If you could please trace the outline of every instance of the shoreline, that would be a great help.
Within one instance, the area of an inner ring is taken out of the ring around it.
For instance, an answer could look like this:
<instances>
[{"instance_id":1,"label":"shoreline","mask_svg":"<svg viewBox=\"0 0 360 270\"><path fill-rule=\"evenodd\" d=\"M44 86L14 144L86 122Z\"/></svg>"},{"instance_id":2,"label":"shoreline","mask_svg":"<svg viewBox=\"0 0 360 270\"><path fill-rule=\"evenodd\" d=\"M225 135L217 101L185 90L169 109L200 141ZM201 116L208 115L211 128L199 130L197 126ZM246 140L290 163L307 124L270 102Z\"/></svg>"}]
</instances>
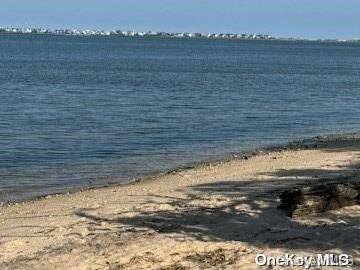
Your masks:
<instances>
[{"instance_id":1,"label":"shoreline","mask_svg":"<svg viewBox=\"0 0 360 270\"><path fill-rule=\"evenodd\" d=\"M260 41L271 42L291 42L295 43L300 42L321 43L336 44L359 44L360 40L355 38L353 39L324 39L312 39L290 38L292 37L286 38L276 37L267 39L265 38L238 38L216 37L188 37L166 36L134 36L112 35L99 35L101 34L93 35L86 35L66 34L44 33L20 33L4 32L0 32L0 36L3 35L8 35L43 36L49 36L72 37L82 37L86 38L99 37L107 38L111 37L124 38L139 39L148 38L159 39L182 40L207 40L230 41L235 41L242 42L240 41L251 42L256 42Z\"/></svg>"},{"instance_id":2,"label":"shoreline","mask_svg":"<svg viewBox=\"0 0 360 270\"><path fill-rule=\"evenodd\" d=\"M290 218L278 208L280 193L294 186L320 182L325 183L349 177L357 181L360 174L360 133L323 136L302 141L302 145L296 142L266 150L251 151L247 158L239 156L230 160L199 165L181 170L174 170L129 184L90 189L75 193L50 196L44 198L0 207L0 269L103 269L107 270L122 269L130 270L147 269L161 270L218 269L262 269L253 262L257 253L269 256L280 256L286 253L294 253L300 256L310 256L315 254L344 253L353 256L356 270L360 263L359 239L360 205L350 206L316 215L297 218Z\"/></svg>"},{"instance_id":3,"label":"shoreline","mask_svg":"<svg viewBox=\"0 0 360 270\"><path fill-rule=\"evenodd\" d=\"M328 143L339 142L350 142L358 140L360 141L360 132L349 132L347 133L339 133L315 136L302 139L298 139L281 144L277 144L234 153L224 154L214 158L200 161L190 162L190 163L162 171L150 172L142 176L131 179L133 180L124 181L123 183L119 182L105 183L89 186L77 187L67 189L62 192L49 193L38 196L28 196L28 198L22 199L13 199L0 202L0 206L7 206L46 199L46 198L57 197L79 193L89 190L93 190L114 187L122 187L130 185L133 185L147 181L152 181L158 178L171 174L180 173L189 170L194 170L203 168L207 166L216 166L220 164L227 163L236 160L241 160L245 161L253 157L261 155L267 155L271 153L275 153L287 150L322 149L320 148L325 147Z\"/></svg>"}]
</instances>

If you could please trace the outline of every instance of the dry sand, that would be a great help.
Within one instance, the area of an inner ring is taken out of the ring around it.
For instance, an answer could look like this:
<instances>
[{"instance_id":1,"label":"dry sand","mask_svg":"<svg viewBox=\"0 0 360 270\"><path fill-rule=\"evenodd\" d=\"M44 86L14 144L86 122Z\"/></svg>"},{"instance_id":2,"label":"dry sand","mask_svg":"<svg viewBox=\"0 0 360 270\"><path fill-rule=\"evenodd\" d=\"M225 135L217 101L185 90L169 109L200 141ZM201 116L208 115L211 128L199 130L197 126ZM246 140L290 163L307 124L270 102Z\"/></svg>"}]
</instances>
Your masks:
<instances>
[{"instance_id":1,"label":"dry sand","mask_svg":"<svg viewBox=\"0 0 360 270\"><path fill-rule=\"evenodd\" d=\"M255 266L254 259L256 254L278 255L289 253L313 255L319 253L348 253L360 260L360 206L353 206L311 217L299 219L290 219L281 211L277 209L279 191L299 183L321 181L344 176L359 177L360 165L360 140L350 140L345 142L329 142L316 149L289 150L278 152L264 153L246 160L234 160L170 173L151 180L125 186L107 187L70 194L53 196L42 199L0 207L0 269L174 269L269 269ZM352 269L358 269L358 264Z\"/></svg>"}]
</instances>

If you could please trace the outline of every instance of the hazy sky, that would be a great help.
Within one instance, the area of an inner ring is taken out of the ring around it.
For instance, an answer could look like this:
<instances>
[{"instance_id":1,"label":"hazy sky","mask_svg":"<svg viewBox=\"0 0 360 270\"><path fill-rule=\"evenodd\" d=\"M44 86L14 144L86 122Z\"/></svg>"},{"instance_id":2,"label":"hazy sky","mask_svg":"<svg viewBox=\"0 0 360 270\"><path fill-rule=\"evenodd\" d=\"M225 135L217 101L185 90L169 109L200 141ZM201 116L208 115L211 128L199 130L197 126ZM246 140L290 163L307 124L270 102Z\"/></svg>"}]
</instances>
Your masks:
<instances>
[{"instance_id":1,"label":"hazy sky","mask_svg":"<svg viewBox=\"0 0 360 270\"><path fill-rule=\"evenodd\" d=\"M25 26L59 28L81 28L139 30L205 32L267 33L277 36L290 36L314 38L347 38L360 37L360 0L130 0L126 1L122 0L0 0L0 26Z\"/></svg>"}]
</instances>

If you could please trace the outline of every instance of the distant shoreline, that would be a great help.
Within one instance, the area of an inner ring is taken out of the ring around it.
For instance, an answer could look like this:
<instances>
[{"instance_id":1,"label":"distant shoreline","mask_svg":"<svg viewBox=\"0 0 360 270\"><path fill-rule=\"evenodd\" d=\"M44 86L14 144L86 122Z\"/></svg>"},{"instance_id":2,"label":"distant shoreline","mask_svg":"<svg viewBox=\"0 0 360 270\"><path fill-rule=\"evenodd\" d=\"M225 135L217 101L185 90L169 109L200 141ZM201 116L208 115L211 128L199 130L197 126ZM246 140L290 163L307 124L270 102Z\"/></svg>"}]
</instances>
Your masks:
<instances>
[{"instance_id":1,"label":"distant shoreline","mask_svg":"<svg viewBox=\"0 0 360 270\"><path fill-rule=\"evenodd\" d=\"M272 42L270 41L301 42L329 43L354 44L360 44L360 39L341 40L333 39L313 39L291 38L278 38L274 37L270 38L240 38L218 37L203 37L205 36L197 37L190 37L182 36L184 37L177 36L155 35L133 36L112 34L108 35L98 34L90 35L74 34L42 33L22 33L4 32L0 31L0 35L13 35L36 36L51 36L82 37L86 38L99 37L104 37L106 38L111 37L141 39L149 38L160 39L169 39L192 40L218 40L241 41L265 41Z\"/></svg>"}]
</instances>

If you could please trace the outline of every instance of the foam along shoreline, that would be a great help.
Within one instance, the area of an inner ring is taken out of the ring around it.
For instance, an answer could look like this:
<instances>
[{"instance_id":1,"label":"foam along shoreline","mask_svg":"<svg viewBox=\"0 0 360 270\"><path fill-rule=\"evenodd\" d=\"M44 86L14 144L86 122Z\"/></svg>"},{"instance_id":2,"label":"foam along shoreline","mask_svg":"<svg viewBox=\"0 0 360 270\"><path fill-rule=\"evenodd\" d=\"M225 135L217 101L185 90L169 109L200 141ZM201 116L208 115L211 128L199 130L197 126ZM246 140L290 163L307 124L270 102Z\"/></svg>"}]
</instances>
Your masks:
<instances>
[{"instance_id":1,"label":"foam along shoreline","mask_svg":"<svg viewBox=\"0 0 360 270\"><path fill-rule=\"evenodd\" d=\"M360 134L351 134L326 136L281 147L263 150L245 154L222 161L198 164L187 169L174 170L151 177L151 181L138 181L129 185L95 188L70 194L62 194L0 207L0 269L200 269L222 268L227 269L258 269L254 260L257 253L261 252L271 256L278 256L290 251L302 255L312 255L320 253L347 253L360 260L359 240L360 206L347 207L312 217L291 220L277 208L279 202L278 195L282 190L303 182L322 181L344 177L360 177Z\"/></svg>"}]
</instances>

